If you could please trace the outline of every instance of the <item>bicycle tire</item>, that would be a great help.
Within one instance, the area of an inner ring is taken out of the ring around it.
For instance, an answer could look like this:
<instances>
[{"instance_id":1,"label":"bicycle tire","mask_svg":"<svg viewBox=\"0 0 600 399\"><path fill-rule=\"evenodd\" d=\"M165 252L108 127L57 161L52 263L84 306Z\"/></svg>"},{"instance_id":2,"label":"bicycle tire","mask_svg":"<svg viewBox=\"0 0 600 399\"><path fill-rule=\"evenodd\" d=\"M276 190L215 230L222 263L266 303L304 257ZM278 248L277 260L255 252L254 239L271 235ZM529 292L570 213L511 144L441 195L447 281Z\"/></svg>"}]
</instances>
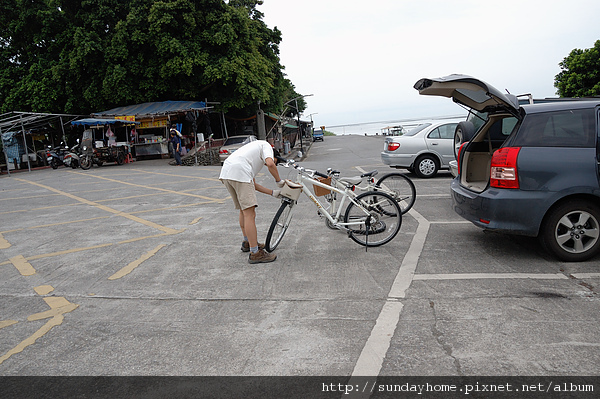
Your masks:
<instances>
[{"instance_id":1,"label":"bicycle tire","mask_svg":"<svg viewBox=\"0 0 600 399\"><path fill-rule=\"evenodd\" d=\"M271 223L266 239L265 248L267 252L271 252L275 250L281 241L288 228L292 218L292 212L293 202L283 201Z\"/></svg>"},{"instance_id":2,"label":"bicycle tire","mask_svg":"<svg viewBox=\"0 0 600 399\"><path fill-rule=\"evenodd\" d=\"M349 204L344 217L344 222L349 223L355 221L362 221L358 227L349 227L348 235L354 241L362 246L373 247L384 245L393 239L399 231L402 223L402 211L397 201L390 195L380 191L370 191L357 196L355 200L363 205L364 208L368 210L369 214L368 220L362 207L357 206L355 202Z\"/></svg>"},{"instance_id":3,"label":"bicycle tire","mask_svg":"<svg viewBox=\"0 0 600 399\"><path fill-rule=\"evenodd\" d=\"M402 214L404 214L412 208L416 200L416 189L412 180L403 174L399 173L389 173L379 179L376 184L376 190L380 188L384 192L392 196L399 204Z\"/></svg>"}]
</instances>

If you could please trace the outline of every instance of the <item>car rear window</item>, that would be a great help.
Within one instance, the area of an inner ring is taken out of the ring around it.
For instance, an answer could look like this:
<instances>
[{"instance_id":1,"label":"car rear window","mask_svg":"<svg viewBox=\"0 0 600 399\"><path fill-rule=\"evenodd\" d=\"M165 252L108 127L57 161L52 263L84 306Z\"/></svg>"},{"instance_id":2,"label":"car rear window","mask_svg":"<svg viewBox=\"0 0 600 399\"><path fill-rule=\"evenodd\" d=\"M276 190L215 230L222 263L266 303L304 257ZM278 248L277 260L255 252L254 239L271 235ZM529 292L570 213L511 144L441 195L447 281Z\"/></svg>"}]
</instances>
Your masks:
<instances>
[{"instance_id":1,"label":"car rear window","mask_svg":"<svg viewBox=\"0 0 600 399\"><path fill-rule=\"evenodd\" d=\"M226 140L223 145L228 145L241 144L245 142L246 140L251 141L253 141L252 140L245 136L243 137L231 137Z\"/></svg>"},{"instance_id":2,"label":"car rear window","mask_svg":"<svg viewBox=\"0 0 600 399\"><path fill-rule=\"evenodd\" d=\"M563 111L534 114L527 115L523 121L522 125L514 141L511 145L515 146L546 147L595 147L595 127L594 116L595 114L593 109L584 109L582 110L567 110Z\"/></svg>"},{"instance_id":3,"label":"car rear window","mask_svg":"<svg viewBox=\"0 0 600 399\"><path fill-rule=\"evenodd\" d=\"M405 132L404 136L413 136L428 127L431 126L431 123L425 123L417 126L406 133Z\"/></svg>"}]
</instances>

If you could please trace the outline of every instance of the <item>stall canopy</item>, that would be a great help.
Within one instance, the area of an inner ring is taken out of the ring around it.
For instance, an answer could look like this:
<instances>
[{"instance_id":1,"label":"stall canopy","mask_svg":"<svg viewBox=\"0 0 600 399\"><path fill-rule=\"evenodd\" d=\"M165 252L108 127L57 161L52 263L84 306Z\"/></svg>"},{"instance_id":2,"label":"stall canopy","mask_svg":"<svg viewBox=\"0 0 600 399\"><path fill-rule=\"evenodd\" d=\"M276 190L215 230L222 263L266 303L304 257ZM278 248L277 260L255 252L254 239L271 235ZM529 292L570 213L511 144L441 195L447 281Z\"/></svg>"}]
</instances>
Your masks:
<instances>
[{"instance_id":1,"label":"stall canopy","mask_svg":"<svg viewBox=\"0 0 600 399\"><path fill-rule=\"evenodd\" d=\"M25 154L29 171L31 171L31 165L26 137L26 133L34 133L37 131L44 131L51 127L53 123L59 125L64 139L65 134L64 129L64 125L75 119L80 118L82 115L61 114L26 112L14 111L0 115L0 133L2 140L2 145L8 170L9 159L20 158ZM22 144L16 138L19 134L22 138Z\"/></svg>"},{"instance_id":2,"label":"stall canopy","mask_svg":"<svg viewBox=\"0 0 600 399\"><path fill-rule=\"evenodd\" d=\"M19 130L33 130L37 128L47 127L52 122L58 121L62 124L66 124L72 119L76 119L82 117L79 115L42 113L24 112L16 111L0 115L0 128L2 131Z\"/></svg>"},{"instance_id":3,"label":"stall canopy","mask_svg":"<svg viewBox=\"0 0 600 399\"><path fill-rule=\"evenodd\" d=\"M164 115L195 110L205 110L209 109L204 101L165 101L163 102L152 102L115 108L110 110L91 114L92 117L134 116L139 117L147 116Z\"/></svg>"},{"instance_id":4,"label":"stall canopy","mask_svg":"<svg viewBox=\"0 0 600 399\"><path fill-rule=\"evenodd\" d=\"M119 123L132 124L139 124L139 122L130 121L111 118L86 118L77 120L71 122L71 124L76 125L85 125L89 126L98 125L102 125Z\"/></svg>"}]
</instances>

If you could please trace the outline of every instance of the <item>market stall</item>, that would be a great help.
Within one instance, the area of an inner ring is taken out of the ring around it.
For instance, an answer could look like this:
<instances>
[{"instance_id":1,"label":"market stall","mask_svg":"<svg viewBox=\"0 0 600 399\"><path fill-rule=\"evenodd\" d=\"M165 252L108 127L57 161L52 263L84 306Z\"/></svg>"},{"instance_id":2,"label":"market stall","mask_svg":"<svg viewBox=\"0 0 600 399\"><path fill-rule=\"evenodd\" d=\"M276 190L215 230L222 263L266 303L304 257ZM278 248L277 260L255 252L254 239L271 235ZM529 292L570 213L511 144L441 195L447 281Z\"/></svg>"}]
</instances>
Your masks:
<instances>
[{"instance_id":1,"label":"market stall","mask_svg":"<svg viewBox=\"0 0 600 399\"><path fill-rule=\"evenodd\" d=\"M131 133L130 143L132 148L132 152L136 158L145 157L161 157L165 158L170 156L169 145L169 129L174 126L183 136L183 145L189 148L195 147L200 135L204 135L210 129L210 125L202 122L209 120L208 115L210 108L205 101L165 101L163 102L154 102L115 108L110 110L92 114L93 117L123 119L136 122L135 128Z\"/></svg>"}]
</instances>

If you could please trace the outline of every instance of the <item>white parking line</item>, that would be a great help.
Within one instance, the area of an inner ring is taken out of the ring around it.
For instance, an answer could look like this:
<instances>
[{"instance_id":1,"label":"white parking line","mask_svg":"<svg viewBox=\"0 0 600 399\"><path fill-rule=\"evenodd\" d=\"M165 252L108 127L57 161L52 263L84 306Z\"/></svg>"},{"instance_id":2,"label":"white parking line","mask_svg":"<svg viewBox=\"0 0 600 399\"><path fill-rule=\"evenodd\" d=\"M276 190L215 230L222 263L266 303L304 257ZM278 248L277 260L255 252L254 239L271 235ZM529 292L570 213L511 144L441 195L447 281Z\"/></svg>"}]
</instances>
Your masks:
<instances>
[{"instance_id":1,"label":"white parking line","mask_svg":"<svg viewBox=\"0 0 600 399\"><path fill-rule=\"evenodd\" d=\"M399 320L403 305L398 299L404 298L406 291L410 286L414 277L416 267L428 234L430 223L421 215L412 208L408 213L415 218L419 224L410 246L403 260L389 293L386 301L377 319L374 327L358 359L352 374L353 377L360 376L378 376Z\"/></svg>"},{"instance_id":2,"label":"white parking line","mask_svg":"<svg viewBox=\"0 0 600 399\"><path fill-rule=\"evenodd\" d=\"M484 279L568 279L570 278L561 273L551 274L518 273L458 273L456 274L418 274L414 276L414 280L461 280Z\"/></svg>"},{"instance_id":3,"label":"white parking line","mask_svg":"<svg viewBox=\"0 0 600 399\"><path fill-rule=\"evenodd\" d=\"M378 377L386 355L388 351L403 309L403 304L399 301L406 297L406 292L413 280L449 280L472 279L570 279L562 273L550 274L516 273L473 273L451 274L414 274L426 240L429 229L432 223L412 208L408 213L418 221L418 227L400 267L384 304L369 337L364 346L352 372L351 383L357 377ZM581 273L572 275L577 278L578 276L593 277L600 277L600 273ZM433 223L439 224L470 223L465 221L441 221ZM370 397L370 393L363 393L354 397Z\"/></svg>"},{"instance_id":4,"label":"white parking line","mask_svg":"<svg viewBox=\"0 0 600 399\"><path fill-rule=\"evenodd\" d=\"M579 279L588 278L600 278L600 273L573 273L572 276Z\"/></svg>"}]
</instances>

